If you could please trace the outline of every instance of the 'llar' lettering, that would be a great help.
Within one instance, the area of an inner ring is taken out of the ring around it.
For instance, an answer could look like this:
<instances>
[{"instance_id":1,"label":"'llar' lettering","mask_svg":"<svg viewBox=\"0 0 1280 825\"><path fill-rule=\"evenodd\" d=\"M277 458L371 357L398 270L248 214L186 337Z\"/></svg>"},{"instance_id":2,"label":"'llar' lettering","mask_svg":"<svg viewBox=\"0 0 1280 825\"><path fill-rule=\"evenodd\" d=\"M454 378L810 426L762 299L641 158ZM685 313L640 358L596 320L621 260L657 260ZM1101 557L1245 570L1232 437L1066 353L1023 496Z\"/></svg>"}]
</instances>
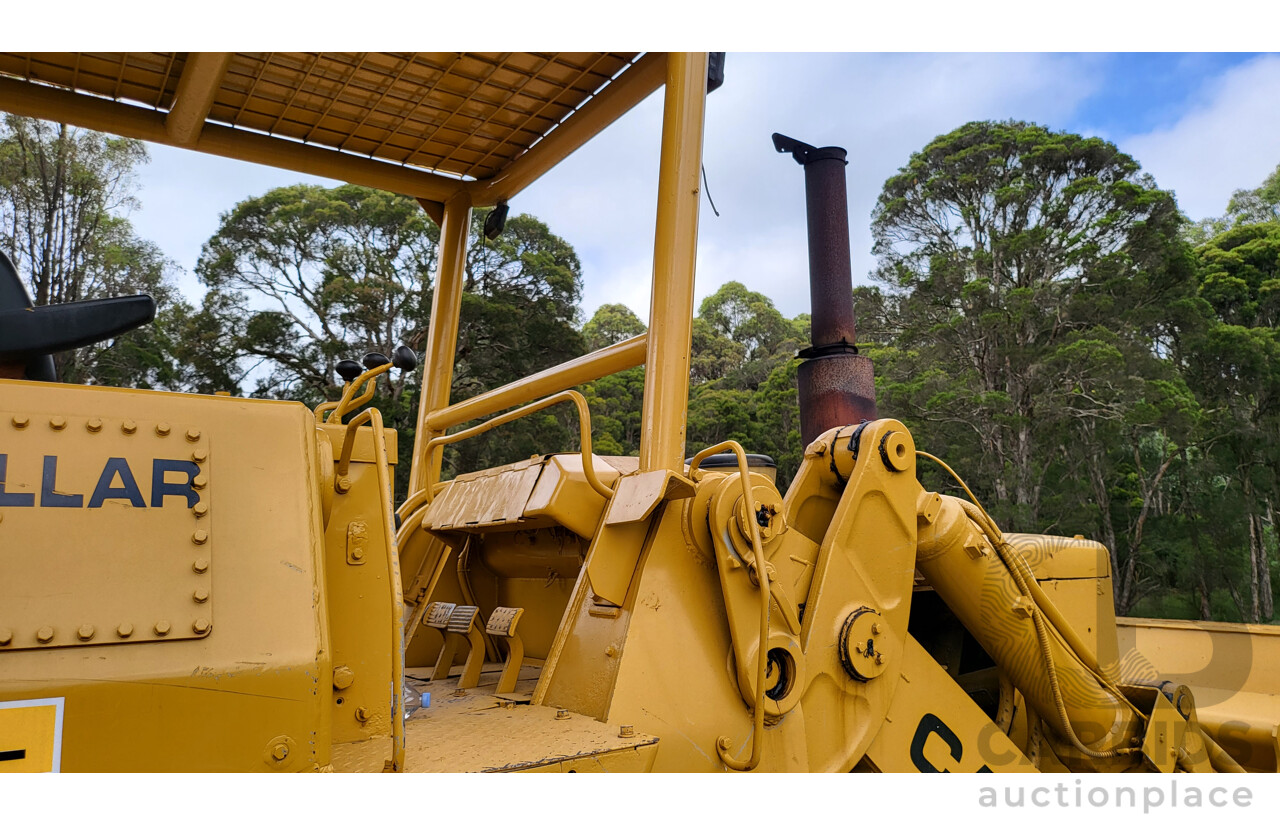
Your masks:
<instances>
[{"instance_id":1,"label":"'llar' lettering","mask_svg":"<svg viewBox=\"0 0 1280 825\"><path fill-rule=\"evenodd\" d=\"M199 503L200 495L193 485L201 468L195 462L187 460L153 458L150 497L150 507L162 508L167 498L176 497L184 500L187 510ZM147 502L127 458L114 457L107 459L87 504L87 508L101 508L107 500L124 500L134 508L146 509ZM59 492L58 474L59 456L45 455L43 459L39 498L39 506L43 508L85 508L85 494L79 493ZM0 454L0 507L35 507L37 503L35 492L11 492L6 489L8 462L8 454Z\"/></svg>"},{"instance_id":2,"label":"'llar' lettering","mask_svg":"<svg viewBox=\"0 0 1280 825\"><path fill-rule=\"evenodd\" d=\"M79 508L83 507L84 499L82 494L64 494L56 492L57 456L44 456L40 507L66 507Z\"/></svg>"},{"instance_id":3,"label":"'llar' lettering","mask_svg":"<svg viewBox=\"0 0 1280 825\"><path fill-rule=\"evenodd\" d=\"M166 459L154 459L152 480L151 507L162 507L166 496L179 496L185 499L187 508L191 509L199 500L199 493L193 488L193 482L200 469L196 463L190 461ZM176 483L166 481L165 476L166 472L184 473L186 477L183 481Z\"/></svg>"},{"instance_id":4,"label":"'llar' lettering","mask_svg":"<svg viewBox=\"0 0 1280 825\"><path fill-rule=\"evenodd\" d=\"M88 504L88 508L100 508L106 499L127 499L133 507L145 508L146 504L130 467L125 458L109 458ZM118 475L123 486L119 487L113 486L113 482Z\"/></svg>"},{"instance_id":5,"label":"'llar' lettering","mask_svg":"<svg viewBox=\"0 0 1280 825\"><path fill-rule=\"evenodd\" d=\"M0 453L0 506L19 507L33 507L35 503L35 493L15 493L7 492L5 488L8 456Z\"/></svg>"}]
</instances>

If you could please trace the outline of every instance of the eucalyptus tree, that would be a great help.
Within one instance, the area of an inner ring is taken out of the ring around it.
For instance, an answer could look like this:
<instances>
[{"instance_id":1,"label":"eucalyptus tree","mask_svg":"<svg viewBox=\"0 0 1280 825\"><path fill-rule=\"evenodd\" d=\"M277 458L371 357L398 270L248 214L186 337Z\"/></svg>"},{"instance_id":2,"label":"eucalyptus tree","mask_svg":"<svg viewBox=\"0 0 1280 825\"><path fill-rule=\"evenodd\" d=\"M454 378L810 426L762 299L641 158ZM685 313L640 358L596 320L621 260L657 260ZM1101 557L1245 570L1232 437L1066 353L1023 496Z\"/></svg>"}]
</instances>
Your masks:
<instances>
[{"instance_id":1,"label":"eucalyptus tree","mask_svg":"<svg viewBox=\"0 0 1280 825\"><path fill-rule=\"evenodd\" d=\"M143 142L121 138L41 120L5 115L0 125L0 243L25 279L36 306L144 292L155 297L160 311L156 323L96 345L54 355L60 381L174 389L185 388L173 354L175 317L186 310L172 283L175 266L156 245L137 236L128 218L131 211L138 208L136 170L149 159Z\"/></svg>"},{"instance_id":2,"label":"eucalyptus tree","mask_svg":"<svg viewBox=\"0 0 1280 825\"><path fill-rule=\"evenodd\" d=\"M1057 132L1027 122L971 122L930 142L885 183L872 217L879 278L892 292L900 333L895 345L914 354L916 391L900 396L917 420L945 425L945 432L976 443L976 452L963 461L1009 525L1018 529L1040 527L1043 487L1063 455L1043 437L1081 417L1062 397L1064 386L1058 365L1064 347L1074 347L1076 357L1091 359L1103 352L1080 341L1105 328L1126 338L1128 355L1156 358L1176 334L1160 310L1187 293L1193 272L1178 233L1181 222L1173 196L1159 189L1133 159L1102 139ZM1105 403L1106 415L1123 417L1131 392ZM1106 353L1123 375L1134 368Z\"/></svg>"}]
</instances>

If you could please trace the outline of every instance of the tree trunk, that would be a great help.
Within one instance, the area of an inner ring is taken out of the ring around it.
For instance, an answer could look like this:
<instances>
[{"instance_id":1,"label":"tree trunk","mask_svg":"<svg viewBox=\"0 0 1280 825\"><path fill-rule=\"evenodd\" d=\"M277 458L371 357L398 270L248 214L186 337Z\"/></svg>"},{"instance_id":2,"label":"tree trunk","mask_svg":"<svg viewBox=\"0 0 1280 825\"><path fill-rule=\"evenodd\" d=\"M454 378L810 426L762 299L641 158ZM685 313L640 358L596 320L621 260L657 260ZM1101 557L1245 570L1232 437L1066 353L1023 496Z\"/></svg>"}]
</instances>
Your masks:
<instances>
[{"instance_id":1,"label":"tree trunk","mask_svg":"<svg viewBox=\"0 0 1280 825\"><path fill-rule=\"evenodd\" d=\"M1113 602L1118 614L1120 611L1120 601L1121 591L1118 579L1121 570L1118 555L1117 539L1112 518L1110 497L1099 453L1096 449L1089 451L1087 465L1089 479L1099 513L1099 517L1103 541L1109 551L1113 584ZM1091 423L1085 427L1091 436L1094 429Z\"/></svg>"},{"instance_id":2,"label":"tree trunk","mask_svg":"<svg viewBox=\"0 0 1280 825\"><path fill-rule=\"evenodd\" d=\"M1247 612L1239 592L1233 581L1229 577L1224 575L1224 581L1225 581L1234 604L1242 621L1247 617Z\"/></svg>"},{"instance_id":3,"label":"tree trunk","mask_svg":"<svg viewBox=\"0 0 1280 825\"><path fill-rule=\"evenodd\" d=\"M1263 580L1267 579L1267 574L1260 519L1255 513L1250 513L1248 517L1249 526L1250 564L1250 621L1257 623L1261 621L1264 614L1263 606Z\"/></svg>"},{"instance_id":4,"label":"tree trunk","mask_svg":"<svg viewBox=\"0 0 1280 825\"><path fill-rule=\"evenodd\" d=\"M1201 619L1207 621L1212 619L1211 606L1208 587L1205 581L1203 570L1197 571L1197 590L1199 597L1199 611Z\"/></svg>"},{"instance_id":5,"label":"tree trunk","mask_svg":"<svg viewBox=\"0 0 1280 825\"><path fill-rule=\"evenodd\" d=\"M1261 572L1260 591L1261 613L1264 621L1271 621L1274 617L1273 593L1270 572L1270 564L1264 534L1260 543L1260 562ZM1268 523L1270 523L1274 535L1276 530L1274 511L1271 501L1268 497L1265 501Z\"/></svg>"},{"instance_id":6,"label":"tree trunk","mask_svg":"<svg viewBox=\"0 0 1280 825\"><path fill-rule=\"evenodd\" d=\"M1129 553L1126 563L1120 603L1126 616L1138 598L1135 586L1137 558L1143 541L1145 524L1165 475L1178 455L1176 452L1170 454L1160 466L1150 485L1144 484L1142 509L1131 531L1129 545ZM1136 463L1141 473L1141 462ZM1135 447L1135 459L1137 451Z\"/></svg>"},{"instance_id":7,"label":"tree trunk","mask_svg":"<svg viewBox=\"0 0 1280 825\"><path fill-rule=\"evenodd\" d=\"M1251 467L1242 464L1241 469L1243 491L1246 503L1249 532L1250 603L1247 621L1256 623L1260 621L1260 562L1261 531L1255 511L1256 505L1251 475Z\"/></svg>"},{"instance_id":8,"label":"tree trunk","mask_svg":"<svg viewBox=\"0 0 1280 825\"><path fill-rule=\"evenodd\" d=\"M1211 591L1205 576L1206 563L1203 552L1198 521L1198 512L1192 504L1187 476L1188 461L1185 446L1179 450L1182 461L1180 465L1182 500L1182 506L1185 512L1194 555L1193 562L1196 572L1196 578L1199 600L1200 618L1207 621L1212 619Z\"/></svg>"}]
</instances>

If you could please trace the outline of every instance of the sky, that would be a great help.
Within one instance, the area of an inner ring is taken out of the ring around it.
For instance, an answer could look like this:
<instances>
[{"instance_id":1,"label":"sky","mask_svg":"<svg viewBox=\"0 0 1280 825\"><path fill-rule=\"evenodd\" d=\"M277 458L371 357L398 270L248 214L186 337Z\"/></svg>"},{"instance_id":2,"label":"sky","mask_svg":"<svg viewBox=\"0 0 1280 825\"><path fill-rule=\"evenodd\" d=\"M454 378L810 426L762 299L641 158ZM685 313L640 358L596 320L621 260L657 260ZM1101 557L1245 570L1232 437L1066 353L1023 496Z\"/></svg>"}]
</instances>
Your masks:
<instances>
[{"instance_id":1,"label":"sky","mask_svg":"<svg viewBox=\"0 0 1280 825\"><path fill-rule=\"evenodd\" d=\"M775 154L769 137L775 130L816 146L845 146L854 284L867 283L876 264L871 254L870 215L883 183L934 137L975 119L1017 119L1109 140L1136 159L1162 188L1173 190L1183 211L1193 219L1222 214L1233 190L1256 187L1280 162L1280 55L1244 53L728 53L725 84L707 99L704 151L706 188L720 216L702 199L696 297L698 301L733 279L767 296L789 317L808 310L803 171L789 156ZM623 303L647 319L662 103L660 90L510 202L513 214L532 213L575 247L584 271L583 321L602 303ZM141 207L131 217L140 235L156 243L179 266L182 291L193 301L204 291L193 273L202 243L216 231L220 215L240 201L301 180L335 186L337 182L161 146L151 146L151 161L139 173Z\"/></svg>"}]
</instances>

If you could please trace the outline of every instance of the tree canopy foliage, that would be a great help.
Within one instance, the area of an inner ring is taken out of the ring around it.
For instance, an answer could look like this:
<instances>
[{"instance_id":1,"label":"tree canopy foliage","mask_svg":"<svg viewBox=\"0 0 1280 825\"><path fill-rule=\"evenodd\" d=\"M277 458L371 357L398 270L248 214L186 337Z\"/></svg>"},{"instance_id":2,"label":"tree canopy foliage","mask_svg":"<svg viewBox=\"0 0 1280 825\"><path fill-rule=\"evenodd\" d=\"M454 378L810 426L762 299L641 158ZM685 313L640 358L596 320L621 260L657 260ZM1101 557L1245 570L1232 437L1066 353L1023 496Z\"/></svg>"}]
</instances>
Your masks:
<instances>
[{"instance_id":1,"label":"tree canopy foliage","mask_svg":"<svg viewBox=\"0 0 1280 825\"><path fill-rule=\"evenodd\" d=\"M1187 226L1183 233L1193 243L1199 245L1236 226L1280 221L1280 165L1256 189L1236 189L1229 201L1225 215L1207 218Z\"/></svg>"},{"instance_id":2,"label":"tree canopy foliage","mask_svg":"<svg viewBox=\"0 0 1280 825\"><path fill-rule=\"evenodd\" d=\"M1275 541L1269 516L1276 487L1263 442L1273 438L1257 416L1270 406L1271 332L1257 327L1270 319L1268 224L1251 225L1241 210L1229 230L1195 249L1172 194L1160 190L1135 161L1106 142L1018 122L967 124L932 141L887 182L872 219L883 294L859 296L872 312L880 408L905 420L929 451L945 454L1009 529L1087 535L1109 546L1118 610L1162 610L1155 600L1180 593L1191 615L1271 618L1269 544ZM928 482L942 488L947 480L927 470ZM1236 518L1219 516L1225 499Z\"/></svg>"},{"instance_id":3,"label":"tree canopy foliage","mask_svg":"<svg viewBox=\"0 0 1280 825\"><path fill-rule=\"evenodd\" d=\"M205 336L212 356L201 366L206 382L229 381L223 389L314 404L337 399L343 386L334 369L339 359L359 359L367 352L389 353L400 343L422 353L429 324L440 231L412 199L354 185L331 188L299 185L275 189L240 203L227 213L202 252L196 271L209 289L202 309L190 320ZM507 221L505 233L494 242L483 238L486 210L476 210L471 224L451 399L461 400L581 354L585 350L577 327L582 268L572 248L535 218L522 214ZM445 453L448 471L526 458L543 442L568 441L566 424L555 412L521 421L507 430L505 439L470 440ZM411 374L392 373L380 383L376 400L388 425L400 431L400 484L407 478L422 368Z\"/></svg>"},{"instance_id":4,"label":"tree canopy foliage","mask_svg":"<svg viewBox=\"0 0 1280 825\"><path fill-rule=\"evenodd\" d=\"M127 215L136 206L134 170L148 159L142 142L6 114L0 127L0 242L28 283L33 302L38 306L134 293L150 293L158 303L157 323L103 344L54 356L59 377L68 382L164 388L182 387L171 355L176 321L183 309L171 281L172 265L155 244L137 237Z\"/></svg>"},{"instance_id":5,"label":"tree canopy foliage","mask_svg":"<svg viewBox=\"0 0 1280 825\"><path fill-rule=\"evenodd\" d=\"M946 456L1006 529L1081 535L1102 541L1110 551L1116 606L1121 613L1271 621L1277 557L1275 513L1280 471L1280 167L1257 188L1237 190L1223 215L1192 224L1133 159L1106 141L1011 121L968 123L929 142L885 183L871 220L877 258L874 284L853 290L862 352L874 360L880 413L904 420L923 449ZM0 210L4 239L41 303L147 290L161 303L156 325L63 358L64 380L299 400L311 406L339 396L336 361L405 344L421 353L428 328L440 233L415 202L358 186L278 188L233 206L205 246L196 270L208 290L198 307L181 300L170 284L171 264L129 225L134 169L147 158L140 143L9 117L0 133ZM457 401L646 331L644 322L622 304L606 304L581 317L582 267L572 247L532 215L513 216L495 241L482 235L486 211L476 210L470 233L452 398ZM687 452L727 439L776 459L783 489L795 474L802 454L796 386L797 352L809 345L809 315L786 318L767 296L730 281L703 300L693 320ZM555 407L446 452L446 475L578 446L570 411ZM638 367L584 385L598 454L638 453L645 369ZM421 372L381 380L375 402L400 436L399 490L408 471ZM955 493L950 477L922 467L925 486Z\"/></svg>"}]
</instances>

